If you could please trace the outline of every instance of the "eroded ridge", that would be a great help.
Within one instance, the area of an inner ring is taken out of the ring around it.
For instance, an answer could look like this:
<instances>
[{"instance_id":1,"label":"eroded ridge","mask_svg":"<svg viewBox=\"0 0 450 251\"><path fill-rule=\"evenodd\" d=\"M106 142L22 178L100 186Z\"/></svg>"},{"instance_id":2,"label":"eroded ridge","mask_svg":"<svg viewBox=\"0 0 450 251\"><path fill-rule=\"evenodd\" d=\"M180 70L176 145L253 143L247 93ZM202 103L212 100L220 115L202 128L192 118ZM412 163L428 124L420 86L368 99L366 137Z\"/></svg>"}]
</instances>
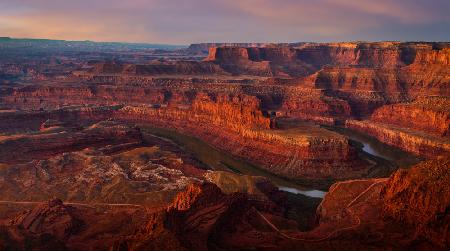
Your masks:
<instances>
[{"instance_id":1,"label":"eroded ridge","mask_svg":"<svg viewBox=\"0 0 450 251\"><path fill-rule=\"evenodd\" d=\"M94 50L83 42L9 41L0 45L0 235L0 250L317 250L374 250L388 248L396 250L448 250L449 204L449 74L450 52L448 43L407 42L297 43L287 44L245 43L217 43L192 45L188 48L155 49L111 45Z\"/></svg>"}]
</instances>

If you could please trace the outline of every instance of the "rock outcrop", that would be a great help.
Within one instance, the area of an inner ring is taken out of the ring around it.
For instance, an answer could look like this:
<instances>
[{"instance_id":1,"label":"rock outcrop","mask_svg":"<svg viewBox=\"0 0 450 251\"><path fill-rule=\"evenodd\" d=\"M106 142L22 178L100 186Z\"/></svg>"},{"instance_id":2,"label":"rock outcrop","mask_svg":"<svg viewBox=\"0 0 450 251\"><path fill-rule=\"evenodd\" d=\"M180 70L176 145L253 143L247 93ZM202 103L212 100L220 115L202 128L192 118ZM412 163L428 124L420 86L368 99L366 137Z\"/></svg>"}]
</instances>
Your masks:
<instances>
[{"instance_id":1,"label":"rock outcrop","mask_svg":"<svg viewBox=\"0 0 450 251\"><path fill-rule=\"evenodd\" d=\"M0 250L372 250L431 250L448 249L449 207L449 83L450 43L402 42L381 42L266 44L203 44L180 50L152 49L144 45L126 45L106 44L86 50L84 42L45 41L7 41L0 46L0 148ZM394 163L359 151L356 144L343 136L321 125L343 125L375 137L384 142L433 160L418 165L410 170L400 170L389 178L376 178L391 172ZM318 208L319 199L305 197L292 182L304 184L311 190L334 180L342 180L332 186ZM268 178L242 175L238 172L264 175ZM282 191L268 181L272 178ZM236 172L206 170L216 169Z\"/></svg>"},{"instance_id":2,"label":"rock outcrop","mask_svg":"<svg viewBox=\"0 0 450 251\"><path fill-rule=\"evenodd\" d=\"M253 95L237 93L196 91L164 91L164 89L153 89L153 93L161 96L160 100L153 100L144 101L148 105L132 106L83 107L79 108L56 110L48 112L37 112L5 113L4 128L20 123L20 119L26 119L31 121L24 130L30 127L37 127L49 119L54 119L69 124L75 121L99 121L103 119L114 119L129 123L143 123L161 127L167 127L196 136L217 147L230 152L262 167L271 172L290 178L334 178L355 177L361 175L367 164L358 159L355 149L350 146L345 138L329 132L324 129L313 136L309 135L308 130L303 130L285 134L281 130L277 130L275 121L262 111L262 101ZM348 114L348 107L344 101L334 105L332 98L325 98L313 101L313 97L307 102L284 104L282 110L286 115L330 124L334 124L334 117L342 117ZM110 99L115 102L137 103L141 96L128 96L121 92L120 97L136 99L134 101L119 100ZM293 100L303 92L293 87L290 93ZM321 111L315 111L313 107L322 107ZM268 87L266 97L271 99ZM50 95L48 105L54 102ZM257 91L251 89L246 91L252 93ZM103 103L101 99L96 102ZM322 155L326 151L328 155Z\"/></svg>"},{"instance_id":3,"label":"rock outcrop","mask_svg":"<svg viewBox=\"0 0 450 251\"><path fill-rule=\"evenodd\" d=\"M221 47L263 47L270 44L264 43L201 43L197 44L191 44L187 49L188 53L201 54L208 55L209 50L210 48Z\"/></svg>"},{"instance_id":4,"label":"rock outcrop","mask_svg":"<svg viewBox=\"0 0 450 251\"><path fill-rule=\"evenodd\" d=\"M29 161L36 159L43 159L55 155L70 151L76 151L95 146L98 147L105 147L113 145L131 146L139 146L142 142L142 137L138 129L116 124L112 122L105 121L91 126L81 131L71 131L63 128L59 128L55 131L47 131L32 135L20 135L6 136L0 139L0 146L3 150L0 154L0 161L4 163L17 163Z\"/></svg>"},{"instance_id":5,"label":"rock outcrop","mask_svg":"<svg viewBox=\"0 0 450 251\"><path fill-rule=\"evenodd\" d=\"M341 249L346 249L346 239L353 239L352 248L364 244L361 248L366 249L373 243L388 243L391 247L403 249L443 250L449 247L449 234L448 229L450 222L449 202L450 186L449 157L420 163L408 170L400 169L388 179L359 180L340 182L332 186L318 209L319 225L312 232L319 233L332 225L332 229L346 229L349 233L335 233L334 239Z\"/></svg>"},{"instance_id":6,"label":"rock outcrop","mask_svg":"<svg viewBox=\"0 0 450 251\"><path fill-rule=\"evenodd\" d=\"M126 236L131 234L138 230L141 225L140 223L147 219L148 215L144 209L125 207L120 208L116 207L103 207L91 205L68 205L62 202L58 199L54 199L47 202L40 203L33 208L22 212L8 223L3 225L0 222L0 248L3 250L66 250L107 249L113 246L114 242L121 239L122 236ZM5 218L2 214L1 218Z\"/></svg>"},{"instance_id":7,"label":"rock outcrop","mask_svg":"<svg viewBox=\"0 0 450 251\"><path fill-rule=\"evenodd\" d=\"M40 235L45 234L49 234L61 240L67 239L69 236L77 234L77 233L84 224L77 215L76 209L72 207L64 205L62 201L58 199L54 199L37 206L37 207L18 216L9 223L12 225L16 225L25 230L31 233Z\"/></svg>"},{"instance_id":8,"label":"rock outcrop","mask_svg":"<svg viewBox=\"0 0 450 251\"><path fill-rule=\"evenodd\" d=\"M275 217L280 216L279 208L269 200L265 201L252 201L244 194L236 194L224 195L217 186L209 183L200 185L196 184L189 187L186 191L179 194L172 204L166 211L154 215L143 229L135 235L130 236L115 244L113 250L120 250L124 248L131 250L149 249L168 250L210 250L222 249L226 250L239 249L250 246L256 248L262 248L271 240L278 239L272 233L264 232L259 225L260 217L257 212L264 212ZM256 232L264 236L257 240L253 238ZM293 224L292 222L285 220L286 224Z\"/></svg>"},{"instance_id":9,"label":"rock outcrop","mask_svg":"<svg viewBox=\"0 0 450 251\"><path fill-rule=\"evenodd\" d=\"M419 164L410 170L400 170L391 176L382 192L383 204L383 215L387 218L404 225L413 227L415 230L415 238L423 237L436 244L442 247L450 247L450 234L449 230L450 224L450 160L448 157L443 159L424 162Z\"/></svg>"},{"instance_id":10,"label":"rock outcrop","mask_svg":"<svg viewBox=\"0 0 450 251\"><path fill-rule=\"evenodd\" d=\"M128 143L127 135L100 133L101 128L97 124L97 131L91 130L83 138L75 133L68 133L63 136L67 139L84 139L73 146L65 143L51 135L41 135L42 142L38 144L27 144L13 150L7 147L3 147L12 157L2 153L0 176L0 197L5 201L39 201L48 200L55 196L65 201L92 203L105 203L134 204L152 206L162 206L171 201L174 195L194 181L204 180L204 167L190 155L184 152L178 147L157 137L145 135L145 144L141 135L139 145L134 142ZM94 141L105 137L100 144ZM50 141L52 143L41 143Z\"/></svg>"},{"instance_id":11,"label":"rock outcrop","mask_svg":"<svg viewBox=\"0 0 450 251\"><path fill-rule=\"evenodd\" d=\"M352 116L368 116L374 109L388 103L404 102L421 95L449 95L449 66L450 50L447 43L402 43L384 42L382 43L347 43L325 44L304 44L298 47L262 47L258 48L228 47L211 48L206 61L215 62L234 74L246 74L266 76L290 77L308 77L300 80L302 84L314 85L314 87L327 90L328 95L347 100L352 108Z\"/></svg>"},{"instance_id":12,"label":"rock outcrop","mask_svg":"<svg viewBox=\"0 0 450 251\"><path fill-rule=\"evenodd\" d=\"M317 178L316 179L353 177L361 175L368 166L365 162L358 159L355 149L350 146L346 138L322 129L310 128L318 133L310 135L307 129L301 130L293 130L285 133L278 130L270 130L270 119L262 117L259 111L251 109L252 105L236 104L220 104L220 98L218 102L204 101L200 103L194 102L191 108L160 108L138 107L124 107L114 113L114 118L125 121L132 121L171 128L177 131L195 136L214 146L238 156L271 172L292 179Z\"/></svg>"},{"instance_id":13,"label":"rock outcrop","mask_svg":"<svg viewBox=\"0 0 450 251\"><path fill-rule=\"evenodd\" d=\"M450 125L450 99L446 98L421 98L411 103L390 105L384 106L378 109L372 114L371 119L373 121L411 129L421 131L443 137L449 137Z\"/></svg>"},{"instance_id":14,"label":"rock outcrop","mask_svg":"<svg viewBox=\"0 0 450 251\"><path fill-rule=\"evenodd\" d=\"M101 63L95 64L89 73L93 75L98 74L112 74L135 75L205 75L210 75L214 74L227 75L228 73L226 72L217 65L211 63L191 61L178 61L174 62L156 62L149 64L144 65L128 64L113 62Z\"/></svg>"},{"instance_id":15,"label":"rock outcrop","mask_svg":"<svg viewBox=\"0 0 450 251\"><path fill-rule=\"evenodd\" d=\"M450 144L449 139L423 133L419 131L412 131L408 129L400 128L387 124L379 123L371 121L367 121L347 120L345 124L346 127L362 132L374 137L384 143L398 147L404 150L415 154L421 156L429 158L435 158L441 156L447 156L450 152Z\"/></svg>"},{"instance_id":16,"label":"rock outcrop","mask_svg":"<svg viewBox=\"0 0 450 251\"><path fill-rule=\"evenodd\" d=\"M401 170L387 179L352 180L337 183L332 186L317 210L317 224L312 230L304 232L298 231L291 221L285 219L280 208L272 206L269 199L262 204L254 202L248 197L237 194L224 195L212 184L194 185L178 195L172 206L166 211L153 216L146 227L136 235L130 236L116 244L115 249L126 247L133 250L151 247L166 250L159 237L172 240L171 245L176 245L179 250L187 249L208 250L228 250L252 247L257 249L270 242L276 241L278 246L271 246L272 250L301 249L327 249L333 247L338 250L361 249L378 249L388 246L395 249L427 249L444 250L448 245L448 225L450 221L448 207L449 183L448 158L420 164L409 170ZM199 230L193 232L189 227L195 223ZM231 206L235 203L239 203L239 209ZM226 215L227 221L220 220ZM260 236L251 240L251 236Z\"/></svg>"},{"instance_id":17,"label":"rock outcrop","mask_svg":"<svg viewBox=\"0 0 450 251\"><path fill-rule=\"evenodd\" d=\"M390 105L383 106L375 110L369 120L358 121L354 120L346 120L346 127L354 129L368 134L383 142L403 149L421 156L430 157L447 156L450 152L450 139L448 134L450 123L449 101L447 97L422 97L410 103Z\"/></svg>"},{"instance_id":18,"label":"rock outcrop","mask_svg":"<svg viewBox=\"0 0 450 251\"><path fill-rule=\"evenodd\" d=\"M309 121L314 121L321 124L334 125L340 120L344 120L351 116L352 110L348 102L342 99L327 96L319 92L312 92L307 89L298 88L300 89L293 90L284 97L280 110L278 111L279 115Z\"/></svg>"},{"instance_id":19,"label":"rock outcrop","mask_svg":"<svg viewBox=\"0 0 450 251\"><path fill-rule=\"evenodd\" d=\"M288 117L330 125L346 123L349 127L361 130L385 142L424 156L439 156L447 153L448 111L437 111L428 107L401 104L423 96L437 95L442 97L449 94L448 81L449 48L447 43L408 43L385 42L381 43L348 43L271 45L242 47L236 46L212 47L210 55L202 62L171 61L150 63L146 65L112 62L97 63L90 69L72 74L75 80L88 83L77 85L71 84L15 87L2 92L1 105L8 109L53 109L69 105L119 106L111 110L90 112L91 119L114 118L130 122L143 122L174 129L197 136L210 143L282 176L299 178L306 177L344 177L344 171L361 168L354 151L345 139L334 137L308 137L303 135L293 140L277 130L277 117ZM37 119L30 124L41 124L48 119L55 119L64 122L56 116L43 116L45 120ZM373 129L381 121L388 129ZM370 122L351 120L355 118L366 118L371 116ZM198 76L208 74L208 78L192 78L184 75ZM332 152L328 157L322 157L324 151ZM272 76L279 79L267 79L259 76ZM1 127L7 127L10 123L5 121ZM394 118L393 113L403 115ZM432 134L423 136L421 132Z\"/></svg>"},{"instance_id":20,"label":"rock outcrop","mask_svg":"<svg viewBox=\"0 0 450 251\"><path fill-rule=\"evenodd\" d=\"M79 128L83 126L109 119L111 116L113 110L121 109L121 106L105 106L101 107L97 106L96 107L90 106L75 106L71 107L66 107L59 109L53 109L37 111L17 110L9 110L4 112L0 112L0 129L3 133L16 134L44 129L43 132L56 127L66 127L69 129Z\"/></svg>"},{"instance_id":21,"label":"rock outcrop","mask_svg":"<svg viewBox=\"0 0 450 251\"><path fill-rule=\"evenodd\" d=\"M279 196L281 192L274 189L260 189L266 197L256 196L256 194L229 191L225 194L217 185L207 182L195 182L173 197L173 201L166 207L153 209L149 208L143 209L136 208L112 209L112 204L99 212L94 208L78 205L69 206L56 199L39 205L18 215L7 225L0 226L0 244L7 248L25 249L24 245L17 242L22 238L35 247L81 249L88 247L94 247L98 249L127 250L220 250L264 249L268 247L272 250L324 250L332 248L338 250L375 250L387 247L400 250L446 250L449 245L448 227L450 222L448 209L449 205L450 183L449 158L443 158L421 163L409 170L399 170L389 178L341 181L333 185L317 209L317 223L312 229L300 232L298 223L289 217L285 208L286 196ZM226 188L230 183L220 181L221 173L210 173L211 179ZM254 177L255 184L261 184L259 178ZM43 240L42 234L52 237Z\"/></svg>"}]
</instances>

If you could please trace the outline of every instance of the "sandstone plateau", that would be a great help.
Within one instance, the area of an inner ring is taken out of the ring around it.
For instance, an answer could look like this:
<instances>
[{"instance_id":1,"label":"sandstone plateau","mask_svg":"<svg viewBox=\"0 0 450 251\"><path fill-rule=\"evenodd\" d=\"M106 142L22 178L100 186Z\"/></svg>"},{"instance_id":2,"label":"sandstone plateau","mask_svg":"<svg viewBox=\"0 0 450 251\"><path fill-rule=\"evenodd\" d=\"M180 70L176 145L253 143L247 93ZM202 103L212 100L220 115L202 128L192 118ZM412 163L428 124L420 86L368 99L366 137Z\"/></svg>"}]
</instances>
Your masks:
<instances>
[{"instance_id":1,"label":"sandstone plateau","mask_svg":"<svg viewBox=\"0 0 450 251\"><path fill-rule=\"evenodd\" d=\"M334 248L339 250L358 249L378 249L387 246L397 249L444 249L448 244L449 237L447 229L449 224L448 205L449 158L422 163L409 170L400 170L389 178L345 181L334 184L317 209L317 221L310 231L298 231L296 222L286 217L282 201L286 199L274 188L257 181L254 185L264 197L232 191L225 193L216 185L208 182L192 184L175 196L173 202L163 209L148 210L139 217L146 219L139 222L132 233L125 228L115 229L122 234L105 238L92 232L100 225L85 218L90 217L101 221L102 231L112 231L112 220L96 214L91 209L80 204L66 205L57 199L49 201L19 215L2 228L5 235L0 243L7 247L13 243L20 246L20 242L9 242L5 244L5 237L15 241L25 238L30 238L41 247L57 246L71 248L79 248L88 243L98 245L97 248L105 248L112 243L112 250L224 250L241 250L249 248L277 250L293 249L297 250ZM124 213L133 220L137 217L136 211L142 210L137 208L121 212L108 208L107 213L117 215L119 221ZM29 225L34 221L39 221L39 225ZM99 243L99 237L109 241ZM43 234L51 236L44 239Z\"/></svg>"},{"instance_id":2,"label":"sandstone plateau","mask_svg":"<svg viewBox=\"0 0 450 251\"><path fill-rule=\"evenodd\" d=\"M429 42L265 43L221 43L195 44L185 48L159 49L127 45L92 48L82 43L34 41L13 41L0 43L0 224L0 250L352 250L445 250L449 249L450 203L450 44Z\"/></svg>"}]
</instances>

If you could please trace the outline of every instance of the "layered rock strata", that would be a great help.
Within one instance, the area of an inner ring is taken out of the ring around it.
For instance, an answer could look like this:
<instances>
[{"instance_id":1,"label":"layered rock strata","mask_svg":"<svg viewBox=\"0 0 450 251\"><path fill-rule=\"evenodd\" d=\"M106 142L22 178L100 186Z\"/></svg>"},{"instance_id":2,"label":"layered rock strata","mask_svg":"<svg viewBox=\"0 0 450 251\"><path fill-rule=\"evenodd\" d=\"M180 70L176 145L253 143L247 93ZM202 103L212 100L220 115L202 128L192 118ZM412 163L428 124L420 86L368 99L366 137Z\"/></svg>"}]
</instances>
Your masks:
<instances>
[{"instance_id":1,"label":"layered rock strata","mask_svg":"<svg viewBox=\"0 0 450 251\"><path fill-rule=\"evenodd\" d=\"M7 163L15 163L22 162L27 160L40 159L69 151L81 150L85 148L93 146L100 147L105 147L109 145L136 146L142 144L142 138L138 129L106 122L102 122L84 129L72 131L64 128L56 127L50 130L35 134L4 136L0 138L0 146L3 150L0 154L0 162Z\"/></svg>"},{"instance_id":2,"label":"layered rock strata","mask_svg":"<svg viewBox=\"0 0 450 251\"><path fill-rule=\"evenodd\" d=\"M300 82L325 90L332 96L348 100L353 110L352 116L367 116L376 108L387 103L404 102L421 95L449 95L449 73L450 50L447 43L349 43L327 44L307 44L297 47L276 47L254 48L228 47L210 48L210 54L205 60L214 62L234 73L284 77L288 76L301 77Z\"/></svg>"},{"instance_id":3,"label":"layered rock strata","mask_svg":"<svg viewBox=\"0 0 450 251\"><path fill-rule=\"evenodd\" d=\"M440 160L429 161L421 163L411 170L398 170L388 181L382 193L383 202L383 215L387 218L414 228L416 237L423 237L442 247L450 247L450 233L448 230L450 226L450 214L449 210L450 204L450 160L448 157Z\"/></svg>"},{"instance_id":4,"label":"layered rock strata","mask_svg":"<svg viewBox=\"0 0 450 251\"><path fill-rule=\"evenodd\" d=\"M400 127L421 131L442 137L449 137L450 125L450 98L431 98L420 98L411 103L403 104L399 104L384 106L378 109L372 114L371 119L373 121L389 124Z\"/></svg>"},{"instance_id":5,"label":"layered rock strata","mask_svg":"<svg viewBox=\"0 0 450 251\"><path fill-rule=\"evenodd\" d=\"M295 223L284 218L282 209L271 204L270 196L263 204L241 194L224 195L212 185L194 186L189 187L186 192L179 194L170 208L162 213L156 214L142 231L117 243L115 249L126 247L133 250L145 247L165 249L160 238L169 238L178 249L217 250L228 250L252 247L258 249L267 244L277 242L277 246L270 246L274 250L328 249L332 247L338 250L361 249L378 249L387 246L396 249L427 249L444 250L449 245L447 228L449 223L448 202L447 198L449 194L448 158L419 164L410 170L401 170L387 179L351 180L337 183L332 186L317 210L317 226L311 230L304 232L296 230ZM200 231L193 232L189 231L192 224L202 227ZM240 203L240 210L231 206L235 203ZM226 215L227 220L221 220ZM435 179L439 179L437 184Z\"/></svg>"},{"instance_id":6,"label":"layered rock strata","mask_svg":"<svg viewBox=\"0 0 450 251\"><path fill-rule=\"evenodd\" d=\"M258 108L258 102L253 98L244 98L238 99L217 97L215 102L203 95L198 95L190 107L162 108L138 107L125 107L114 112L114 118L126 121L139 122L161 127L168 127L198 137L214 146L243 158L271 172L291 179L314 178L340 178L362 174L367 164L358 159L356 152L348 143L346 138L322 129L314 129L317 134L311 135L308 131L296 130L288 131L270 130L272 124L269 118L264 118Z\"/></svg>"},{"instance_id":7,"label":"layered rock strata","mask_svg":"<svg viewBox=\"0 0 450 251\"><path fill-rule=\"evenodd\" d=\"M450 139L448 134L450 123L450 115L448 98L427 97L429 98L420 98L411 103L390 105L384 106L376 110L372 115L369 120L358 121L354 120L346 120L346 127L354 129L368 134L383 142L403 149L421 156L430 157L448 156L450 153Z\"/></svg>"},{"instance_id":8,"label":"layered rock strata","mask_svg":"<svg viewBox=\"0 0 450 251\"><path fill-rule=\"evenodd\" d=\"M26 248L21 240L25 240L34 247L80 249L90 247L115 250L222 250L263 249L268 247L272 250L324 250L332 248L338 250L375 250L387 247L395 249L444 250L449 246L448 226L450 222L448 207L450 174L448 170L449 158L445 158L421 163L409 170L399 170L389 178L380 179L354 180L339 182L333 185L317 209L317 223L313 229L301 232L297 222L289 218L284 203L287 197L259 178L241 177L237 178L229 177L236 181L241 180L240 184L257 190L247 193L240 190L229 190L230 183L216 179L226 174L211 173L207 174L221 187L225 188L226 192L214 184L195 182L176 195L167 207L151 209L130 206L119 208L110 205L99 211L90 207L78 204L68 205L58 200L52 200L19 214L6 224L0 226L0 247L22 249Z\"/></svg>"},{"instance_id":9,"label":"layered rock strata","mask_svg":"<svg viewBox=\"0 0 450 251\"><path fill-rule=\"evenodd\" d=\"M144 248L163 250L210 250L222 249L226 250L239 249L248 246L260 248L278 238L269 232L263 233L258 225L258 213L261 211L279 218L281 214L280 208L269 200L253 201L244 194L237 193L226 195L215 185L206 183L202 185L192 185L184 192L178 195L171 206L164 212L153 215L144 228L139 232L116 243L113 249L118 250L124 249L137 250ZM264 238L253 238L258 234L262 234ZM290 221L283 221L290 225L295 224Z\"/></svg>"},{"instance_id":10,"label":"layered rock strata","mask_svg":"<svg viewBox=\"0 0 450 251\"><path fill-rule=\"evenodd\" d=\"M450 152L450 143L448 139L427 134L417 131L413 131L406 129L395 127L391 125L367 121L347 120L345 124L346 127L362 132L374 137L384 143L392 145L420 156L431 158L442 156L447 156Z\"/></svg>"},{"instance_id":11,"label":"layered rock strata","mask_svg":"<svg viewBox=\"0 0 450 251\"><path fill-rule=\"evenodd\" d=\"M277 126L273 119L263 116L261 109L261 102L257 97L241 94L211 93L201 92L193 93L172 92L165 104L157 105L137 106L94 108L82 107L77 113L76 109L58 111L27 113L5 113L4 127L12 126L12 122L24 117L33 122L26 127L41 124L48 119L54 119L70 124L73 120L84 121L96 121L110 118L135 123L139 122L161 127L167 127L199 137L212 145L232 153L279 175L291 178L341 178L361 175L358 170L368 166L358 159L355 150L350 146L345 138L323 130L312 137L307 131L293 132L286 134L282 130L273 129ZM329 116L340 113L340 107L335 111L324 103L324 110L330 110ZM305 120L313 117L297 114ZM316 120L322 119L321 114L316 113ZM332 118L329 123L335 123ZM323 155L323 151L330 154ZM310 103L310 107L315 105Z\"/></svg>"}]
</instances>

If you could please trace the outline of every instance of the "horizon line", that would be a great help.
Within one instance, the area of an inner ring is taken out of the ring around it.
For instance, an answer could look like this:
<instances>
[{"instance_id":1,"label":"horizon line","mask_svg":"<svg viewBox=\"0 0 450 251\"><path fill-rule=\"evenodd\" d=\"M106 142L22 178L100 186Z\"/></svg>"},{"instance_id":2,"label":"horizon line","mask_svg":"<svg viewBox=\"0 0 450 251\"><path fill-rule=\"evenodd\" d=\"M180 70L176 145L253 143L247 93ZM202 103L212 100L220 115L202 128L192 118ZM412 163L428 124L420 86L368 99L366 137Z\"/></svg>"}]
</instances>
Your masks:
<instances>
[{"instance_id":1,"label":"horizon line","mask_svg":"<svg viewBox=\"0 0 450 251\"><path fill-rule=\"evenodd\" d=\"M203 42L194 42L183 44L168 43L154 42L120 41L98 41L88 39L84 40L80 40L76 39L72 40L52 38L42 38L24 37L20 37L0 36L0 41L1 39L22 40L40 40L49 41L72 42L81 42L104 43L131 44L154 45L162 45L178 47L185 47L196 44L224 44L228 43L233 44L283 44L308 43L328 44L333 43L380 43L384 42L399 43L406 43L410 42L421 43L450 43L450 41L437 41L415 40L358 40L336 41L332 41L332 40L324 42L325 41L307 41L273 42L257 42L259 41L241 42L243 41L235 42L228 41L214 42L209 41Z\"/></svg>"}]
</instances>

